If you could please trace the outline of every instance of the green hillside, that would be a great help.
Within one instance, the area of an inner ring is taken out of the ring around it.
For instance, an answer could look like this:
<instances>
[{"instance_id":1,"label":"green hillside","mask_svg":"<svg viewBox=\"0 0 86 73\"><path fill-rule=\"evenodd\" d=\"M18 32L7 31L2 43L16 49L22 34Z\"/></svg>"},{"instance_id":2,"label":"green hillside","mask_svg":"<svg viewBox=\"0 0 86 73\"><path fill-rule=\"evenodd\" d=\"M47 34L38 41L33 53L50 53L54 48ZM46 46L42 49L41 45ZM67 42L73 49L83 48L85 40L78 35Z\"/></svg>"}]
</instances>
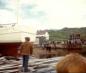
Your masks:
<instances>
[{"instance_id":1,"label":"green hillside","mask_svg":"<svg viewBox=\"0 0 86 73\"><path fill-rule=\"evenodd\" d=\"M64 28L60 30L48 30L50 36L50 40L67 40L70 34L75 33L80 33L81 34L81 38L86 39L86 27L82 27L84 28Z\"/></svg>"}]
</instances>

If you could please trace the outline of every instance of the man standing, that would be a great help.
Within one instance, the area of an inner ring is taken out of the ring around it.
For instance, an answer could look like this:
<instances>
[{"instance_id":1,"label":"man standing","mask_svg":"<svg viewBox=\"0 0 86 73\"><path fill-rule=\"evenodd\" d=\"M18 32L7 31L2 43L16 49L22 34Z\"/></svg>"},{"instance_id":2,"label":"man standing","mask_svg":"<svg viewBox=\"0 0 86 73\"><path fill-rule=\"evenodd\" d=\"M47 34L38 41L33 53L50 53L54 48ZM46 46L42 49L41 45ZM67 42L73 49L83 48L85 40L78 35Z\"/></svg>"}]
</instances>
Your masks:
<instances>
[{"instance_id":1,"label":"man standing","mask_svg":"<svg viewBox=\"0 0 86 73\"><path fill-rule=\"evenodd\" d=\"M29 37L25 37L25 42L21 44L21 46L19 48L20 53L23 59L23 68L24 72L28 72L29 71L28 68L28 64L29 56L32 55L33 49L32 43L30 42L30 38Z\"/></svg>"}]
</instances>

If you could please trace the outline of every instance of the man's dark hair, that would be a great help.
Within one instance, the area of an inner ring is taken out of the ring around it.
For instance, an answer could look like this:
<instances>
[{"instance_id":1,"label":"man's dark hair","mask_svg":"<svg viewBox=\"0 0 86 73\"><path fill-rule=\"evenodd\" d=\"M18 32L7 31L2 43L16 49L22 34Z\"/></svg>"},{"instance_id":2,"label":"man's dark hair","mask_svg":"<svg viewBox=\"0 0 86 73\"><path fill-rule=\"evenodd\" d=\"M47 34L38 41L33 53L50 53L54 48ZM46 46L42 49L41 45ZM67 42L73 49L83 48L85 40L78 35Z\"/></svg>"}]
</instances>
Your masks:
<instances>
[{"instance_id":1,"label":"man's dark hair","mask_svg":"<svg viewBox=\"0 0 86 73\"><path fill-rule=\"evenodd\" d=\"M26 42L27 41L30 41L30 37L25 37Z\"/></svg>"}]
</instances>

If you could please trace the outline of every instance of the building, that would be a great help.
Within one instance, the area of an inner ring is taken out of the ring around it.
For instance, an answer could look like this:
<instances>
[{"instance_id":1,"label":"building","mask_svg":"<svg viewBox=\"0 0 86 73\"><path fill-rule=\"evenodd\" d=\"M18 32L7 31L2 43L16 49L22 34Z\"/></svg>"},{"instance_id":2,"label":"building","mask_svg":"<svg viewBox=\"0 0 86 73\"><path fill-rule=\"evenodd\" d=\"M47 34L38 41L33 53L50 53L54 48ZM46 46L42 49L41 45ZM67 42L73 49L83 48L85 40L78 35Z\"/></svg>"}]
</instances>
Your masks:
<instances>
[{"instance_id":1,"label":"building","mask_svg":"<svg viewBox=\"0 0 86 73\"><path fill-rule=\"evenodd\" d=\"M40 45L42 45L44 42L49 40L49 35L48 31L44 30L38 30L36 36L36 43Z\"/></svg>"}]
</instances>

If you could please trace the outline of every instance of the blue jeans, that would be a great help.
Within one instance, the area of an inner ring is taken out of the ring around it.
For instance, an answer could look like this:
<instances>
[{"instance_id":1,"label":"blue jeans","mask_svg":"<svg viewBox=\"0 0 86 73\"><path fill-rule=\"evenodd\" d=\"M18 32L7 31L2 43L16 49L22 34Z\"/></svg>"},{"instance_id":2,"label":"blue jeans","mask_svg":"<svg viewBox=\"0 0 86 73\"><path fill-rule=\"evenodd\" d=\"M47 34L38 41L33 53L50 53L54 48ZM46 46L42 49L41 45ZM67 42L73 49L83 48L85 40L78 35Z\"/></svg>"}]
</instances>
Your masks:
<instances>
[{"instance_id":1,"label":"blue jeans","mask_svg":"<svg viewBox=\"0 0 86 73\"><path fill-rule=\"evenodd\" d=\"M23 55L23 65L24 71L28 71L28 66L29 56L27 55Z\"/></svg>"}]
</instances>

